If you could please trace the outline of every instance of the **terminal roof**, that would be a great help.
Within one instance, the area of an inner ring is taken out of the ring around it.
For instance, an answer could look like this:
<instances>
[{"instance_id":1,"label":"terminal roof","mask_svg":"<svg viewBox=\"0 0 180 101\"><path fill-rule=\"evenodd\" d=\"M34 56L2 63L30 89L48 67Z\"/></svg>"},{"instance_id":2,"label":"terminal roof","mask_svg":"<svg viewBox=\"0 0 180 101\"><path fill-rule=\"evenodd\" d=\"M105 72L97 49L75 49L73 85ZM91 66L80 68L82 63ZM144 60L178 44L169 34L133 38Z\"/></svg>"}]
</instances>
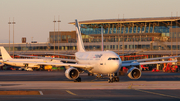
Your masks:
<instances>
[{"instance_id":1,"label":"terminal roof","mask_svg":"<svg viewBox=\"0 0 180 101\"><path fill-rule=\"evenodd\" d=\"M91 20L83 21L79 21L80 24L94 24L109 23L129 23L129 22L133 23L134 21L134 23L139 22L158 22L171 21L175 21L180 20L180 17L156 17L154 18L134 18L120 19L105 19ZM71 22L68 24L75 24L75 22Z\"/></svg>"}]
</instances>

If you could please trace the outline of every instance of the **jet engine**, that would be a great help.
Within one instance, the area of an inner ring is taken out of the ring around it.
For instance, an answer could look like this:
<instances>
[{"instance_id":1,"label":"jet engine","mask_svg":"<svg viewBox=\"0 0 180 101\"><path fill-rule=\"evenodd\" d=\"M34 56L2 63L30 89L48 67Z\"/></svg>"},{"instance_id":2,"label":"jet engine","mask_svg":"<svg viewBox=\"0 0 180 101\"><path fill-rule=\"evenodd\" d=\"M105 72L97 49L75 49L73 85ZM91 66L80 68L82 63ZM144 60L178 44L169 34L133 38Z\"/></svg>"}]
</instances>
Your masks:
<instances>
[{"instance_id":1,"label":"jet engine","mask_svg":"<svg viewBox=\"0 0 180 101\"><path fill-rule=\"evenodd\" d=\"M79 77L79 73L78 69L74 68L75 67L71 67L69 68L65 71L65 75L68 79L73 80L77 79Z\"/></svg>"},{"instance_id":2,"label":"jet engine","mask_svg":"<svg viewBox=\"0 0 180 101\"><path fill-rule=\"evenodd\" d=\"M141 70L135 67L133 67L129 69L127 73L128 73L128 77L132 79L139 79L141 76Z\"/></svg>"},{"instance_id":3,"label":"jet engine","mask_svg":"<svg viewBox=\"0 0 180 101\"><path fill-rule=\"evenodd\" d=\"M4 63L0 63L0 66L4 66Z\"/></svg>"}]
</instances>

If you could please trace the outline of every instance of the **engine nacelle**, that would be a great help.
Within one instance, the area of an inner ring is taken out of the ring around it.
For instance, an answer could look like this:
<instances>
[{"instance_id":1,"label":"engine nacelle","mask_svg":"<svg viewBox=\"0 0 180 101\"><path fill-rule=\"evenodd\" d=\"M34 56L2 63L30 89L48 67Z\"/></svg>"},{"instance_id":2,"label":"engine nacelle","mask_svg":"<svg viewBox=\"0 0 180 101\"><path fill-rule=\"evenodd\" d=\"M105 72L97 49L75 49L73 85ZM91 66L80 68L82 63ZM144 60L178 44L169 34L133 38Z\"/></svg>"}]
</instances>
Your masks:
<instances>
[{"instance_id":1,"label":"engine nacelle","mask_svg":"<svg viewBox=\"0 0 180 101\"><path fill-rule=\"evenodd\" d=\"M74 68L75 67L71 67L69 68L65 71L65 75L68 79L73 80L77 79L79 77L79 73L78 69Z\"/></svg>"},{"instance_id":2,"label":"engine nacelle","mask_svg":"<svg viewBox=\"0 0 180 101\"><path fill-rule=\"evenodd\" d=\"M128 77L132 79L139 79L141 76L141 70L135 67L133 67L129 69L127 73L128 73Z\"/></svg>"},{"instance_id":3,"label":"engine nacelle","mask_svg":"<svg viewBox=\"0 0 180 101\"><path fill-rule=\"evenodd\" d=\"M4 63L0 63L0 66L4 66Z\"/></svg>"}]
</instances>

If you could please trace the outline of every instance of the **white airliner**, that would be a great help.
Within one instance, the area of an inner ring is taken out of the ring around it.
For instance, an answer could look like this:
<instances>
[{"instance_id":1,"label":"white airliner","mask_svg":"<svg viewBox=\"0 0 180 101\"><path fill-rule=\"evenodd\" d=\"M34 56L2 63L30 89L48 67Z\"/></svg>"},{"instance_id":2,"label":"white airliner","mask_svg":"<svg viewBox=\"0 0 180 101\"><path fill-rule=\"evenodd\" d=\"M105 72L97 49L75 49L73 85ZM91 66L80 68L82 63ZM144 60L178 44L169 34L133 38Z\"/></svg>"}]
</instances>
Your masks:
<instances>
[{"instance_id":1,"label":"white airliner","mask_svg":"<svg viewBox=\"0 0 180 101\"><path fill-rule=\"evenodd\" d=\"M40 63L48 63L46 62L55 63L63 63L57 60L49 59L15 59L11 58L11 57L8 53L3 46L0 46L0 47L2 58L4 60L0 60L0 61L4 66L4 64L13 66L22 67L26 67L23 69L26 69L31 67L35 68L33 67L38 68L43 68L42 65L37 64Z\"/></svg>"},{"instance_id":2,"label":"white airliner","mask_svg":"<svg viewBox=\"0 0 180 101\"><path fill-rule=\"evenodd\" d=\"M165 57L159 58L145 59L129 61L124 61L122 62L120 57L119 56L119 55L112 51L85 51L84 45L82 40L80 28L79 24L77 20L75 20L76 27L77 43L78 52L75 53L75 58L76 64L67 63L63 63L59 61L54 61L53 63L53 60L49 61L45 61L42 59L12 59L5 49L3 48L5 47L0 47L3 60L2 63L14 66L34 67L41 67L49 65L54 66L65 66L66 69L65 74L65 75L68 79L80 82L81 81L81 77L80 79L79 74L83 72L83 71L97 75L106 74L108 74L109 78L109 82L119 81L119 77L113 75L116 73L124 66L129 67L128 74L129 78L133 79L137 79L141 77L141 68L139 67L134 67L144 64L154 64L161 63L174 62L178 62L176 61L168 61L148 62L143 62L145 61L152 60L156 60L168 58L175 58L173 57Z\"/></svg>"}]
</instances>

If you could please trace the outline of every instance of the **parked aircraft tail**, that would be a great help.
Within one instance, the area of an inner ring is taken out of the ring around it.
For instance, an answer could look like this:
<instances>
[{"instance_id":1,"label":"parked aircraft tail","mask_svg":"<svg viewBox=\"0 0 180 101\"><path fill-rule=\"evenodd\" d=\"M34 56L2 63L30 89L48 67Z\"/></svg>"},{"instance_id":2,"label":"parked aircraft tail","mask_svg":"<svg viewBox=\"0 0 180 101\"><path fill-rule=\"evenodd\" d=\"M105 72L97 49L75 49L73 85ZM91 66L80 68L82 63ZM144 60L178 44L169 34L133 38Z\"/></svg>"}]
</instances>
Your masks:
<instances>
[{"instance_id":1,"label":"parked aircraft tail","mask_svg":"<svg viewBox=\"0 0 180 101\"><path fill-rule=\"evenodd\" d=\"M6 50L3 46L0 46L0 49L2 57L3 60L7 60L12 59L8 52Z\"/></svg>"}]
</instances>

